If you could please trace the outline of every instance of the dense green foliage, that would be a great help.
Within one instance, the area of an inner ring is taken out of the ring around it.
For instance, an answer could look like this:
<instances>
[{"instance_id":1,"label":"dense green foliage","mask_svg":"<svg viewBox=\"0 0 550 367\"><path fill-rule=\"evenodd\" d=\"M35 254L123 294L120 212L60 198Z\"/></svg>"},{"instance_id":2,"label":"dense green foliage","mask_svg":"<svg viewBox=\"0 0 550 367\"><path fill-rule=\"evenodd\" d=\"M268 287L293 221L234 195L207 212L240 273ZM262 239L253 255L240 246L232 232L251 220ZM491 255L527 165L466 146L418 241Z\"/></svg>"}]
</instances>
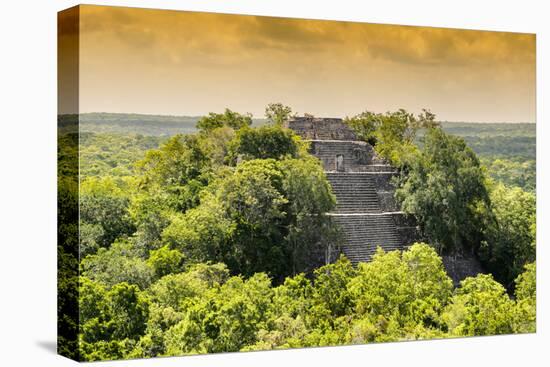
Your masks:
<instances>
[{"instance_id":1,"label":"dense green foliage","mask_svg":"<svg viewBox=\"0 0 550 367\"><path fill-rule=\"evenodd\" d=\"M166 138L133 134L124 135L120 134L92 133L80 133L80 174L85 177L97 176L101 177L108 176L129 176L134 174L134 166L137 161L143 158L144 153L151 149L157 148Z\"/></svg>"},{"instance_id":2,"label":"dense green foliage","mask_svg":"<svg viewBox=\"0 0 550 367\"><path fill-rule=\"evenodd\" d=\"M207 132L219 128L226 126L231 128L235 130L248 126L252 124L252 114L240 114L229 109L225 109L224 113L210 113L206 116L202 117L197 123L197 128L203 132Z\"/></svg>"},{"instance_id":3,"label":"dense green foliage","mask_svg":"<svg viewBox=\"0 0 550 367\"><path fill-rule=\"evenodd\" d=\"M368 111L362 113L351 118L347 118L343 121L350 126L356 133L359 139L366 141L376 147L377 153L397 167L404 167L408 166L416 151L414 143L416 136L420 129L431 129L439 127L439 123L435 120L435 115L427 110L416 116L402 109L395 112L375 113Z\"/></svg>"},{"instance_id":4,"label":"dense green foliage","mask_svg":"<svg viewBox=\"0 0 550 367\"><path fill-rule=\"evenodd\" d=\"M283 277L298 270L303 271L307 265L308 253L317 249L311 245L328 242L331 238L329 218L323 215L334 206L334 200L323 172L316 161L311 158L298 159L285 159L278 161L271 159L253 159L239 164L235 170L214 181L202 195L200 205L182 214L175 215L172 222L162 234L165 241L183 252L188 260L200 262L209 261L220 261L226 263L233 273L248 275L264 270L274 277Z\"/></svg>"},{"instance_id":5,"label":"dense green foliage","mask_svg":"<svg viewBox=\"0 0 550 367\"><path fill-rule=\"evenodd\" d=\"M475 154L465 143L462 139L445 134L441 129L430 129L424 140L423 148L410 163L408 175L404 178L396 193L402 204L402 209L416 217L426 238L433 244L443 251L448 252L468 250L477 250L481 243L484 218L481 216L489 210L490 203L485 183L484 172Z\"/></svg>"},{"instance_id":6,"label":"dense green foliage","mask_svg":"<svg viewBox=\"0 0 550 367\"><path fill-rule=\"evenodd\" d=\"M196 135L179 127L189 123L174 117L146 120L138 128L157 136L123 134L140 116L96 114L87 117L89 132L80 134L80 152L76 133L62 136L59 157L59 297L61 349L83 361L348 344L536 331L534 156L529 155L531 139L512 139L517 148L508 150L491 139L494 128L479 131L477 144L468 134L468 126L439 124L428 110L417 116L402 110L380 114L367 112L346 120L362 138L373 143L379 154L401 169L397 183L404 210L416 216L426 240L398 253L378 251L371 262L354 266L345 258L315 269L330 243L338 242L338 230L324 213L333 210L336 201L319 161L307 153L308 145L284 126L293 111L278 103L266 107L267 124L256 128L251 116L228 110L197 118ZM456 289L444 270L440 253L473 250L491 273L465 279ZM524 136L512 125L496 131L507 136ZM462 137L445 134L447 127ZM80 157L80 174L74 169Z\"/></svg>"},{"instance_id":7,"label":"dense green foliage","mask_svg":"<svg viewBox=\"0 0 550 367\"><path fill-rule=\"evenodd\" d=\"M268 121L273 124L281 126L291 118L292 112L291 108L280 103L270 103L265 110L265 115Z\"/></svg>"},{"instance_id":8,"label":"dense green foliage","mask_svg":"<svg viewBox=\"0 0 550 367\"><path fill-rule=\"evenodd\" d=\"M78 215L79 194L78 177L78 134L70 127L73 123L72 118L67 118L63 123L69 126L67 132L60 136L58 147L58 168L57 217L58 221L57 234L58 239L57 248L57 287L58 291L57 298L58 324L58 352L79 359L78 336L79 331L78 318L78 305L79 299L78 286L79 274L78 270L79 246L78 240L79 230Z\"/></svg>"},{"instance_id":9,"label":"dense green foliage","mask_svg":"<svg viewBox=\"0 0 550 367\"><path fill-rule=\"evenodd\" d=\"M518 332L536 332L536 263L530 263L525 266L525 271L516 278L516 288L515 293L517 305L515 312L515 330Z\"/></svg>"},{"instance_id":10,"label":"dense green foliage","mask_svg":"<svg viewBox=\"0 0 550 367\"><path fill-rule=\"evenodd\" d=\"M115 180L109 177L103 178L92 177L81 183L79 200L80 206L80 217L81 255L95 252L100 247L108 247L118 238L131 235L135 229L128 212L130 200L127 194L119 186Z\"/></svg>"},{"instance_id":11,"label":"dense green foliage","mask_svg":"<svg viewBox=\"0 0 550 367\"><path fill-rule=\"evenodd\" d=\"M487 168L487 172L492 178L509 186L518 186L524 190L534 192L536 185L536 125L527 123L517 124L502 124L494 123L488 124L466 123L448 123L444 122L441 127L449 134L462 137L466 142L476 153Z\"/></svg>"},{"instance_id":12,"label":"dense green foliage","mask_svg":"<svg viewBox=\"0 0 550 367\"><path fill-rule=\"evenodd\" d=\"M400 175L395 179L396 195L403 211L414 216L419 224L422 236L442 254L460 255L466 252L476 254L495 278L510 290L514 289L514 281L525 265L535 259L535 195L519 187L510 187L493 182L473 149L469 147L466 139L480 141L484 139L497 141L487 126L471 128L479 133L476 139L448 134L435 120L435 115L426 111L417 117L403 110L381 114L367 112L346 120L361 138L372 143L378 154L400 169ZM535 178L534 163L531 171L527 173L521 170L531 164L527 160L515 174L503 160L494 160L489 168L501 167L492 175L508 185L516 183L528 190L533 190ZM522 141L531 141L530 125L524 126L525 132L509 124L495 130L509 132L515 143L519 140L519 145L512 145L510 150L495 143L506 157L516 157L518 151L528 157L531 152L531 145L522 145ZM471 124L458 124L449 129L459 134L466 134Z\"/></svg>"},{"instance_id":13,"label":"dense green foliage","mask_svg":"<svg viewBox=\"0 0 550 367\"><path fill-rule=\"evenodd\" d=\"M518 186L527 191L534 192L536 184L536 128L535 124L527 123L508 124L504 123L473 123L443 122L439 126L448 134L462 138L466 143L478 156L487 170L490 177L509 186ZM374 145L379 144L377 151L395 165L400 166L407 164L407 158L414 159L408 153L413 149L409 143L413 140L421 147L425 134L430 130L425 128L438 126L434 115L427 111L415 116L403 110L381 114L368 111L344 120L357 132L359 138L369 142Z\"/></svg>"},{"instance_id":14,"label":"dense green foliage","mask_svg":"<svg viewBox=\"0 0 550 367\"><path fill-rule=\"evenodd\" d=\"M229 158L233 163L240 159L269 159L267 158L280 159L286 157L295 158L299 155L305 155L305 145L301 143L299 139L291 130L285 129L281 129L280 125L269 125L256 128L241 128L238 132L230 147L230 154Z\"/></svg>"},{"instance_id":15,"label":"dense green foliage","mask_svg":"<svg viewBox=\"0 0 550 367\"><path fill-rule=\"evenodd\" d=\"M481 159L482 164L486 167L488 174L495 180L502 183L507 186L512 187L516 186L528 192L535 193L536 185L536 163L535 159L524 159L520 156L515 156L509 159L505 158L494 158L490 156Z\"/></svg>"},{"instance_id":16,"label":"dense green foliage","mask_svg":"<svg viewBox=\"0 0 550 367\"><path fill-rule=\"evenodd\" d=\"M535 330L534 265L529 265L526 272L519 277L515 301L509 297L502 286L487 275L466 279L455 291L443 267L441 259L429 245L419 243L402 253L397 251L385 253L380 249L370 263L361 263L356 269L343 257L336 262L317 269L311 281L301 273L287 279L276 287L265 273L257 273L249 277L231 276L224 264L192 264L179 271L164 275L144 288L124 282L112 285L85 277L80 278L80 310L81 316L80 336L84 359L89 360L165 356L202 353L273 349L421 339L439 337L500 334Z\"/></svg>"},{"instance_id":17,"label":"dense green foliage","mask_svg":"<svg viewBox=\"0 0 550 367\"><path fill-rule=\"evenodd\" d=\"M277 279L307 269L309 255L319 251L331 238L331 224L325 213L334 208L335 200L320 164L307 153L307 146L300 138L277 122L257 128L250 128L251 118L226 109L223 114L212 113L196 122L202 132L192 135L176 135L166 140L156 149L146 149L160 141L156 138L107 136L99 147L93 141L104 136L85 133L82 138L84 161L80 200L81 255L85 273L101 277L106 284L112 282L101 276L144 286L151 273L138 280L133 278L132 269L144 268L147 256L155 255L154 273L165 273L166 262L166 257L160 252L163 248L186 263L214 261L224 261L233 274L249 275L264 270ZM98 169L95 162L107 163L119 159L125 170ZM283 119L288 108L281 105L271 105L271 119ZM141 159L131 162L126 155L139 156L134 149L144 151ZM144 258L139 262L128 262L128 256ZM123 147L127 145L133 146L127 153ZM103 157L98 151L109 152Z\"/></svg>"},{"instance_id":18,"label":"dense green foliage","mask_svg":"<svg viewBox=\"0 0 550 367\"><path fill-rule=\"evenodd\" d=\"M492 207L493 220L488 224L486 241L480 252L481 257L485 262L491 273L508 287L512 287L514 279L523 271L524 265L535 260L536 252L536 208L535 195L524 191L518 187L508 188L501 184L493 186L490 192Z\"/></svg>"}]
</instances>

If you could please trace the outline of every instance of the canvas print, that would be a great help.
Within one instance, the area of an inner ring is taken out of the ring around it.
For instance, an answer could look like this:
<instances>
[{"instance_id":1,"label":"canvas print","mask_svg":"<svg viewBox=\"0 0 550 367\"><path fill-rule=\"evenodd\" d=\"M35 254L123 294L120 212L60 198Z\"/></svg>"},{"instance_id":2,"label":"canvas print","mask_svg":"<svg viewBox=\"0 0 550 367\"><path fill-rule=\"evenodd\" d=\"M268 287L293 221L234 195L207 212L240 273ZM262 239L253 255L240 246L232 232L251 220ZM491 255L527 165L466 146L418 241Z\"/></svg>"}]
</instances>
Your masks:
<instances>
[{"instance_id":1,"label":"canvas print","mask_svg":"<svg viewBox=\"0 0 550 367\"><path fill-rule=\"evenodd\" d=\"M58 270L58 352L79 362L346 345L536 332L536 177L535 34L529 34L132 8L81 5L58 13Z\"/></svg>"}]
</instances>

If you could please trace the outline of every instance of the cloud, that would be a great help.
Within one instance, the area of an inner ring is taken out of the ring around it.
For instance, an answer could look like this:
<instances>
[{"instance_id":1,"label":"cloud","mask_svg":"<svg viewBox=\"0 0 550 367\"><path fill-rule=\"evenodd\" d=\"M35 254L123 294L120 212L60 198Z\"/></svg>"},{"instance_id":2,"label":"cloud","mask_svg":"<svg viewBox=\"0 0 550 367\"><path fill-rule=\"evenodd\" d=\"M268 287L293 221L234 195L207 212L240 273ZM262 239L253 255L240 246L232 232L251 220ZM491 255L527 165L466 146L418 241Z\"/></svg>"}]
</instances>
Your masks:
<instances>
[{"instance_id":1,"label":"cloud","mask_svg":"<svg viewBox=\"0 0 550 367\"><path fill-rule=\"evenodd\" d=\"M438 64L448 66L462 66L468 64L489 65L497 63L534 63L534 35L510 33L437 28L382 25L372 25L368 24L361 28L364 45L373 57L399 63L432 66Z\"/></svg>"},{"instance_id":2,"label":"cloud","mask_svg":"<svg viewBox=\"0 0 550 367\"><path fill-rule=\"evenodd\" d=\"M466 30L313 20L171 11L93 6L86 6L82 22L82 32L101 39L103 47L115 42L141 53L148 50L166 55L166 63L194 53L211 54L227 58L229 62L234 55L245 57L257 55L275 56L284 53L292 53L297 60L307 55L355 58L360 57L405 64L432 66L436 64L455 66L468 64L515 63L534 63L535 35Z\"/></svg>"},{"instance_id":3,"label":"cloud","mask_svg":"<svg viewBox=\"0 0 550 367\"><path fill-rule=\"evenodd\" d=\"M81 31L83 86L90 91L86 98L103 103L111 99L131 98L127 105L145 106L153 100L162 101L162 106L175 105L170 113L175 113L184 98L192 101L191 107L230 103L246 106L258 100L288 99L302 101L302 109L312 112L327 110L335 115L339 105L349 109L375 101L380 106L389 106L404 100L411 105L422 102L422 107L430 107L430 101L444 105L442 98L465 101L462 110L468 110L467 102L486 101L507 94L508 102L534 115L534 91L535 37L528 34L312 20L95 6L82 6ZM484 98L471 99L474 94ZM510 89L518 90L513 96Z\"/></svg>"}]
</instances>

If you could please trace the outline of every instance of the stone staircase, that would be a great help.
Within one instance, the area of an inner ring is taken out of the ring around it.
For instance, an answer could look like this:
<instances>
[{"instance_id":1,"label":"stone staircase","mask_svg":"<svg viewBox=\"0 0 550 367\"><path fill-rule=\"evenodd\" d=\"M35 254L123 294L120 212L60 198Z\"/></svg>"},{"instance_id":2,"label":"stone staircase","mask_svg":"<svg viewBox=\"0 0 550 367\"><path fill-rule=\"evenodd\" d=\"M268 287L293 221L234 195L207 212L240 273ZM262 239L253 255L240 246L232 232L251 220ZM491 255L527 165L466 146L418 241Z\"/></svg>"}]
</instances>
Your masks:
<instances>
[{"instance_id":1,"label":"stone staircase","mask_svg":"<svg viewBox=\"0 0 550 367\"><path fill-rule=\"evenodd\" d=\"M380 213L381 211L376 190L369 174L345 172L327 172L326 174L337 200L337 213L341 214L352 213Z\"/></svg>"},{"instance_id":2,"label":"stone staircase","mask_svg":"<svg viewBox=\"0 0 550 367\"><path fill-rule=\"evenodd\" d=\"M403 213L396 210L397 206L393 198L394 189L390 179L398 172L377 155L372 146L365 142L356 140L354 133L339 119L321 119L301 118L290 122L288 126L310 143L310 152L321 161L336 198L337 203L336 210L328 214L339 227L341 232L340 250L354 263L369 261L380 245L385 251L400 250L409 245L415 233L415 226L408 223Z\"/></svg>"},{"instance_id":3,"label":"stone staircase","mask_svg":"<svg viewBox=\"0 0 550 367\"><path fill-rule=\"evenodd\" d=\"M342 252L354 263L370 260L376 249L380 245L386 252L402 248L402 241L391 214L383 211L379 201L379 196L376 190L376 182L372 177L378 174L367 172L326 172L327 176L337 200L336 212L330 213L334 222L340 227L343 239Z\"/></svg>"},{"instance_id":4,"label":"stone staircase","mask_svg":"<svg viewBox=\"0 0 550 367\"><path fill-rule=\"evenodd\" d=\"M386 251L400 250L404 247L391 215L383 213L373 214L366 213L356 214L332 215L333 221L338 224L342 232L343 240L342 251L353 264L370 260L379 245Z\"/></svg>"}]
</instances>

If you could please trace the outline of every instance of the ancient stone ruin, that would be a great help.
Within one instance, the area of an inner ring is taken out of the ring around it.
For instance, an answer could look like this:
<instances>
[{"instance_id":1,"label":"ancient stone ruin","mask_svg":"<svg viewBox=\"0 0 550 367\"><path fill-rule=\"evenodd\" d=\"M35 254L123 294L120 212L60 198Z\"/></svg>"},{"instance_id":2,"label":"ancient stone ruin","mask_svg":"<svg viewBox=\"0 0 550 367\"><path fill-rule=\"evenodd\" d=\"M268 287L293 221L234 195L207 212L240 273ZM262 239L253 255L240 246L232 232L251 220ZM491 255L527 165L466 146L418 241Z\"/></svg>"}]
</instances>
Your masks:
<instances>
[{"instance_id":1,"label":"ancient stone ruin","mask_svg":"<svg viewBox=\"0 0 550 367\"><path fill-rule=\"evenodd\" d=\"M413 242L417 232L415 224L400 211L394 199L394 188L391 182L392 177L397 174L396 170L376 154L372 146L365 142L357 140L355 133L339 118L331 118L297 117L288 122L287 127L293 130L304 139L310 142L311 153L320 159L337 200L336 210L330 214L342 231L342 241L328 256L328 261L334 260L341 251L354 263L369 261L378 245L387 251L404 248Z\"/></svg>"}]
</instances>

